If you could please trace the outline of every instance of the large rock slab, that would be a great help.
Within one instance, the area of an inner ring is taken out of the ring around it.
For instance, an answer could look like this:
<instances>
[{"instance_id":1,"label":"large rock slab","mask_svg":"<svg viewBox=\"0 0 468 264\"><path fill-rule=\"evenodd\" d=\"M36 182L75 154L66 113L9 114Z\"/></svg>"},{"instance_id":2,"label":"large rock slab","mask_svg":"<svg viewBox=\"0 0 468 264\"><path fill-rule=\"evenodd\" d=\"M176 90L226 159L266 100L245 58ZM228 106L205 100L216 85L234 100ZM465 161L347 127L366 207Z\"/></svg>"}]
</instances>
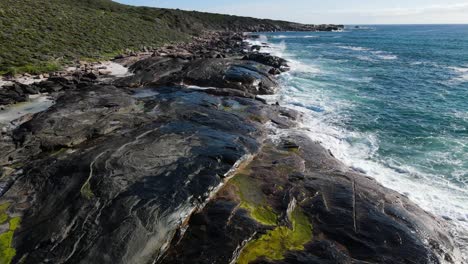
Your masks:
<instances>
[{"instance_id":1,"label":"large rock slab","mask_svg":"<svg viewBox=\"0 0 468 264\"><path fill-rule=\"evenodd\" d=\"M182 80L184 84L206 87L229 88L236 89L249 92L253 94L272 94L276 92L278 88L276 80L267 72L271 69L262 64L251 61L230 60L220 59L205 59L193 62L185 69L182 75Z\"/></svg>"},{"instance_id":2,"label":"large rock slab","mask_svg":"<svg viewBox=\"0 0 468 264\"><path fill-rule=\"evenodd\" d=\"M177 58L159 57L153 57L138 62L131 67L131 69L135 75L116 80L114 84L118 86L133 87L138 87L143 85L154 86L173 84L180 84L223 89L224 88L235 89L257 95L272 94L276 92L278 88L278 84L275 78L269 73L271 67L254 61L233 59L201 59L190 61L182 60Z\"/></svg>"},{"instance_id":3,"label":"large rock slab","mask_svg":"<svg viewBox=\"0 0 468 264\"><path fill-rule=\"evenodd\" d=\"M230 175L232 169L257 152L267 133L264 124L274 119L276 123L286 126L293 124L290 118L284 116L289 112L277 106L268 106L257 100L239 97L214 96L202 92L180 88L163 88L133 92L107 85L93 85L76 92L71 92L59 98L56 105L19 127L14 133L18 150L5 159L11 161L12 171L1 183L4 188L0 203L4 205L7 219L20 219L22 225L15 230L9 251L16 250L14 261L28 263L152 263L160 257L175 236L183 231L190 216L194 211L201 209ZM8 222L3 222L0 230L8 230Z\"/></svg>"},{"instance_id":4,"label":"large rock slab","mask_svg":"<svg viewBox=\"0 0 468 264\"><path fill-rule=\"evenodd\" d=\"M161 263L346 263L454 263L453 243L445 233L444 224L412 203L405 197L380 185L374 180L351 170L335 159L330 152L301 134L293 134L265 145L257 157L248 165L238 172L207 205L205 209L192 217L187 231L167 252Z\"/></svg>"},{"instance_id":5,"label":"large rock slab","mask_svg":"<svg viewBox=\"0 0 468 264\"><path fill-rule=\"evenodd\" d=\"M115 80L113 83L115 85L125 87L140 87L150 83L164 83L164 80L173 74L180 72L188 61L179 58L163 57L152 57L138 61L130 66L129 70L133 73L133 75ZM170 80L166 81L170 83Z\"/></svg>"},{"instance_id":6,"label":"large rock slab","mask_svg":"<svg viewBox=\"0 0 468 264\"><path fill-rule=\"evenodd\" d=\"M243 60L248 60L257 62L266 65L285 71L289 68L287 61L287 60L284 59L279 57L264 53L249 53L243 57Z\"/></svg>"}]
</instances>

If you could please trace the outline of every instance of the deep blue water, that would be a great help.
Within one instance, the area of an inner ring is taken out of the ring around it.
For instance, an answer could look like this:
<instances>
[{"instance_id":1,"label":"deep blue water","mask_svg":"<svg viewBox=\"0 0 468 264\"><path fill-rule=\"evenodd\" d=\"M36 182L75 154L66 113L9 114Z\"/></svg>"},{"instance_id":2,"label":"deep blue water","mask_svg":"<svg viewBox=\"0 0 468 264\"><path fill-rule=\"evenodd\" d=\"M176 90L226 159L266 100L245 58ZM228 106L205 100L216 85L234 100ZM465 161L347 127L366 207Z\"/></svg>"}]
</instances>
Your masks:
<instances>
[{"instance_id":1,"label":"deep blue water","mask_svg":"<svg viewBox=\"0 0 468 264\"><path fill-rule=\"evenodd\" d=\"M307 116L304 126L312 138L319 140L346 164L366 172L386 186L405 194L425 209L445 218L454 226L454 234L460 241L467 238L468 216L468 25L435 25L409 26L368 26L357 29L349 26L344 32L290 33L279 33L265 34L259 42L270 42L270 47L263 50L285 57L291 61L292 71L281 77L284 87L277 99L281 103L305 112Z\"/></svg>"}]
</instances>

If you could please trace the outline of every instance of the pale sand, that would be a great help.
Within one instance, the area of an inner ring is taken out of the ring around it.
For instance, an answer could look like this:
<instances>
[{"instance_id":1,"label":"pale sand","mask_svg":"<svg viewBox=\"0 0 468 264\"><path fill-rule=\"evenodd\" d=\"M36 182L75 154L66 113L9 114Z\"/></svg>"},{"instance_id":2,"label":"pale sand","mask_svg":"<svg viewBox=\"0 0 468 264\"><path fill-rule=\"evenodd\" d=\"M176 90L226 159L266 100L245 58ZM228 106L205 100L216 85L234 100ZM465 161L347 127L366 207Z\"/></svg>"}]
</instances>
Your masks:
<instances>
[{"instance_id":1,"label":"pale sand","mask_svg":"<svg viewBox=\"0 0 468 264\"><path fill-rule=\"evenodd\" d=\"M100 64L93 65L93 68L97 70L99 68L103 66L107 68L102 70L109 73L106 78L111 76L116 77L123 77L131 75L127 68L118 63L107 61ZM15 79L15 81L24 84L28 85L46 80L48 78L38 78L38 76L25 77L19 77ZM5 80L0 77L0 87L13 84L13 82ZM76 67L69 67L64 70L70 72L74 72L79 69Z\"/></svg>"},{"instance_id":2,"label":"pale sand","mask_svg":"<svg viewBox=\"0 0 468 264\"><path fill-rule=\"evenodd\" d=\"M120 64L113 62L106 62L102 65L105 66L106 66L108 71L112 72L109 74L116 77L123 77L127 76L132 75L128 70L129 69L125 67Z\"/></svg>"}]
</instances>

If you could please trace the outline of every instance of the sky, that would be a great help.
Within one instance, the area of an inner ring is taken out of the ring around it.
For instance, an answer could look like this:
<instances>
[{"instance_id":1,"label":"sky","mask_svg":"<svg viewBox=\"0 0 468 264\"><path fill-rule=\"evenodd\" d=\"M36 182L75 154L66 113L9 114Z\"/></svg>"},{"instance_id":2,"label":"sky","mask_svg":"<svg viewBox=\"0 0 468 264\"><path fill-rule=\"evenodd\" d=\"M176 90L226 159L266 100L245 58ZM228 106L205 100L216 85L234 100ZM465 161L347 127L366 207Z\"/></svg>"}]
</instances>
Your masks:
<instances>
[{"instance_id":1,"label":"sky","mask_svg":"<svg viewBox=\"0 0 468 264\"><path fill-rule=\"evenodd\" d=\"M468 24L468 0L351 0L236 0L113 0L121 3L139 6L147 6L167 8L178 8L186 10L192 10L264 18L278 19L303 23L320 24L324 23L347 24L462 24Z\"/></svg>"}]
</instances>

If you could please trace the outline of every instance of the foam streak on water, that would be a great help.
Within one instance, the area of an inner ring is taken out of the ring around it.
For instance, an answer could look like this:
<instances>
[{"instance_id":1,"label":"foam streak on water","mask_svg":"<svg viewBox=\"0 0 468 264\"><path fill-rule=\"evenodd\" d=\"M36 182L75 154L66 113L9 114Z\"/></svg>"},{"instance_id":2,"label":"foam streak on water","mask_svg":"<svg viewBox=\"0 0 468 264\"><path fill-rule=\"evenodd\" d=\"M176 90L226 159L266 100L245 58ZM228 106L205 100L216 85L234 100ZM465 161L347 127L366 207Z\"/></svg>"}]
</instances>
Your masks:
<instances>
[{"instance_id":1,"label":"foam streak on water","mask_svg":"<svg viewBox=\"0 0 468 264\"><path fill-rule=\"evenodd\" d=\"M305 119L301 129L307 131L311 138L319 141L333 152L336 157L350 166L365 172L386 186L406 195L424 209L446 220L451 227L451 233L461 248L461 252L468 252L468 67L468 26L376 26L371 30L351 30L340 33L321 32L313 33L279 33L267 34L254 44L269 43L262 51L289 59L292 71L281 76L283 87L281 94L268 98L305 113ZM464 253L465 262L468 263L468 253Z\"/></svg>"}]
</instances>

